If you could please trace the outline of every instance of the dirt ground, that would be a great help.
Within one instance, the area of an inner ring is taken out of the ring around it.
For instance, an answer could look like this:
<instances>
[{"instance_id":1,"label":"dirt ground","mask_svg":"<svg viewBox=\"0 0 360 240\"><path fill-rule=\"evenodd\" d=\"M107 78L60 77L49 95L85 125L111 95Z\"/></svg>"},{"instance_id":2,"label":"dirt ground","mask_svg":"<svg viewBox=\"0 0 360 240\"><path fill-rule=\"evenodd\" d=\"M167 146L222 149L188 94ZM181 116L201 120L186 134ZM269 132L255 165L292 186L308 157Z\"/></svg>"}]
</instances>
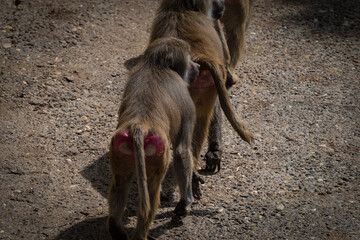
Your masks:
<instances>
[{"instance_id":1,"label":"dirt ground","mask_svg":"<svg viewBox=\"0 0 360 240\"><path fill-rule=\"evenodd\" d=\"M206 183L202 186L203 198L194 203L191 214L178 226L170 221L176 202L163 202L149 234L160 239L360 239L360 157L360 4L358 0L296 0L258 0L255 5L251 23L247 32L244 55L236 70L241 81L231 90L231 98L239 115L243 117L256 134L256 146L252 148L241 140L225 120L222 169L217 175L205 176ZM106 195L110 179L108 145L116 125L117 113L127 73L123 65L124 61L141 53L147 44L150 26L158 4L157 0L88 0L80 1L24 0L16 7L13 0L0 0L0 195L0 239L110 239L105 227L107 211ZM126 228L133 231L136 210L135 197L131 197L127 213Z\"/></svg>"}]
</instances>

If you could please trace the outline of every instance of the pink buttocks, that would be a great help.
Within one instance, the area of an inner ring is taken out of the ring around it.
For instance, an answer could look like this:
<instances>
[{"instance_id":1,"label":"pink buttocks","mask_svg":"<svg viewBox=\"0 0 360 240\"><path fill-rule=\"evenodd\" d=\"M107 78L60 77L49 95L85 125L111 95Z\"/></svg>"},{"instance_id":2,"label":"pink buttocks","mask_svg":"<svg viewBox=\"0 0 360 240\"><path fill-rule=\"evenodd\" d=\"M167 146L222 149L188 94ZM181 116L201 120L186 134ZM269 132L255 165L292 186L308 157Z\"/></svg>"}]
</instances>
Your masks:
<instances>
[{"instance_id":1,"label":"pink buttocks","mask_svg":"<svg viewBox=\"0 0 360 240\"><path fill-rule=\"evenodd\" d=\"M164 152L165 144L163 140L159 136L151 134L148 134L144 139L144 151L146 156L152 156L156 155L160 156ZM116 134L113 141L113 146L115 151L120 152L126 155L132 155L134 151L134 145L132 137L130 136L128 132L121 132L117 134Z\"/></svg>"},{"instance_id":2,"label":"pink buttocks","mask_svg":"<svg viewBox=\"0 0 360 240\"><path fill-rule=\"evenodd\" d=\"M113 146L115 150L127 155L131 155L133 152L133 139L130 137L128 132L121 132L117 134L116 134L113 141Z\"/></svg>"},{"instance_id":3,"label":"pink buttocks","mask_svg":"<svg viewBox=\"0 0 360 240\"><path fill-rule=\"evenodd\" d=\"M162 138L156 135L150 134L149 134L145 137L144 142L144 147L145 155L148 156L154 156L155 154L159 156L164 153L165 144Z\"/></svg>"}]
</instances>

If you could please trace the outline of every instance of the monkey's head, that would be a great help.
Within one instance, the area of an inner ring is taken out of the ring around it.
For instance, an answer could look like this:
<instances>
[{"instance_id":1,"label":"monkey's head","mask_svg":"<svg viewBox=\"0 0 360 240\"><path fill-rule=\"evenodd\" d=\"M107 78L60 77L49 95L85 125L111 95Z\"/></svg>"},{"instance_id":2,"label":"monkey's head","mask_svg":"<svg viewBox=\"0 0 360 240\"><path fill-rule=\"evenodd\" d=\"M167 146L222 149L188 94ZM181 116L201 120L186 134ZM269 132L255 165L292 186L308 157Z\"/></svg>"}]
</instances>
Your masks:
<instances>
[{"instance_id":1,"label":"monkey's head","mask_svg":"<svg viewBox=\"0 0 360 240\"><path fill-rule=\"evenodd\" d=\"M189 10L198 11L203 13L211 18L216 20L221 18L223 15L225 8L225 0L185 0L187 6Z\"/></svg>"},{"instance_id":2,"label":"monkey's head","mask_svg":"<svg viewBox=\"0 0 360 240\"><path fill-rule=\"evenodd\" d=\"M190 52L190 48L189 44L182 40L175 38L161 38L152 42L146 50L144 54L145 61L153 67L159 68L170 69L181 75L179 76L189 83L195 80L199 73L199 65L191 60Z\"/></svg>"},{"instance_id":3,"label":"monkey's head","mask_svg":"<svg viewBox=\"0 0 360 240\"><path fill-rule=\"evenodd\" d=\"M177 11L187 10L200 12L206 15L211 18L216 20L221 18L224 12L225 8L225 0L163 0L160 9L168 11Z\"/></svg>"},{"instance_id":4,"label":"monkey's head","mask_svg":"<svg viewBox=\"0 0 360 240\"><path fill-rule=\"evenodd\" d=\"M225 10L225 1L223 0L213 0L212 3L213 3L212 12L212 18L218 20L216 19L220 19L223 15Z\"/></svg>"}]
</instances>

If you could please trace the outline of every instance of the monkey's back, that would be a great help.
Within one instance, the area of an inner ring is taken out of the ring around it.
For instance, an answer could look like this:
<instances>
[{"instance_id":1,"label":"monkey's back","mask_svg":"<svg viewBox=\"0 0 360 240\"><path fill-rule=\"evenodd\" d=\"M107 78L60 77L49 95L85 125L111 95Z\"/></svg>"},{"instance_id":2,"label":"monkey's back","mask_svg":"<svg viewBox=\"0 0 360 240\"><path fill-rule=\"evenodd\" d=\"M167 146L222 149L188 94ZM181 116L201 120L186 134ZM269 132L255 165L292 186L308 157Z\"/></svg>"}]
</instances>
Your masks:
<instances>
[{"instance_id":1,"label":"monkey's back","mask_svg":"<svg viewBox=\"0 0 360 240\"><path fill-rule=\"evenodd\" d=\"M189 11L179 15L179 23L177 27L177 30L180 38L186 41L190 44L192 54L194 58L202 58L204 55L207 58L211 57L213 61L220 65L225 61L222 44L217 32L215 30L213 21L209 17L199 12Z\"/></svg>"},{"instance_id":2,"label":"monkey's back","mask_svg":"<svg viewBox=\"0 0 360 240\"><path fill-rule=\"evenodd\" d=\"M150 39L151 42L159 38L168 37L177 37L189 43L191 48L192 59L196 61L206 56L207 60L210 57L213 61L220 65L224 63L225 59L222 44L217 32L215 30L213 21L207 16L202 13L194 11L185 11L183 12L159 12L153 23L152 32ZM165 26L164 23L168 23Z\"/></svg>"},{"instance_id":3,"label":"monkey's back","mask_svg":"<svg viewBox=\"0 0 360 240\"><path fill-rule=\"evenodd\" d=\"M162 133L167 136L176 136L182 123L181 122L185 116L195 116L195 108L187 88L185 81L176 73L169 69L161 70L144 65L146 66L138 66L134 67L126 84L121 104L119 111L118 128L125 129L134 124L145 123L151 132ZM173 142L174 139L168 139Z\"/></svg>"}]
</instances>

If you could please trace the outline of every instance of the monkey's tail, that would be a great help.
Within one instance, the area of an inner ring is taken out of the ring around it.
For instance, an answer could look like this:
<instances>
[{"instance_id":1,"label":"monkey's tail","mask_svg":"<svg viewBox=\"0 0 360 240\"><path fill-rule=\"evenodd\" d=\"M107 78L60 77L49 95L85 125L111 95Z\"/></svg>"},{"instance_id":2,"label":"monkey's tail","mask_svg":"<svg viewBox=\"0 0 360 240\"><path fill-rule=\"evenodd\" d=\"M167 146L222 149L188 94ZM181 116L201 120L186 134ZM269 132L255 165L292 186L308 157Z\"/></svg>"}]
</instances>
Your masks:
<instances>
[{"instance_id":1,"label":"monkey's tail","mask_svg":"<svg viewBox=\"0 0 360 240\"><path fill-rule=\"evenodd\" d=\"M246 123L238 118L232 105L231 104L227 89L226 90L225 82L218 76L222 76L227 73L225 69L221 72L218 65L214 63L208 63L209 67L218 92L219 99L221 107L225 115L232 126L242 139L248 143L253 147L254 141L254 137L246 125Z\"/></svg>"},{"instance_id":2,"label":"monkey's tail","mask_svg":"<svg viewBox=\"0 0 360 240\"><path fill-rule=\"evenodd\" d=\"M140 124L136 124L130 129L130 133L133 138L134 146L134 150L136 165L136 171L138 188L139 196L139 213L143 219L147 219L149 215L150 209L150 202L147 183L146 168L145 162L144 141L145 131L144 127Z\"/></svg>"}]
</instances>

